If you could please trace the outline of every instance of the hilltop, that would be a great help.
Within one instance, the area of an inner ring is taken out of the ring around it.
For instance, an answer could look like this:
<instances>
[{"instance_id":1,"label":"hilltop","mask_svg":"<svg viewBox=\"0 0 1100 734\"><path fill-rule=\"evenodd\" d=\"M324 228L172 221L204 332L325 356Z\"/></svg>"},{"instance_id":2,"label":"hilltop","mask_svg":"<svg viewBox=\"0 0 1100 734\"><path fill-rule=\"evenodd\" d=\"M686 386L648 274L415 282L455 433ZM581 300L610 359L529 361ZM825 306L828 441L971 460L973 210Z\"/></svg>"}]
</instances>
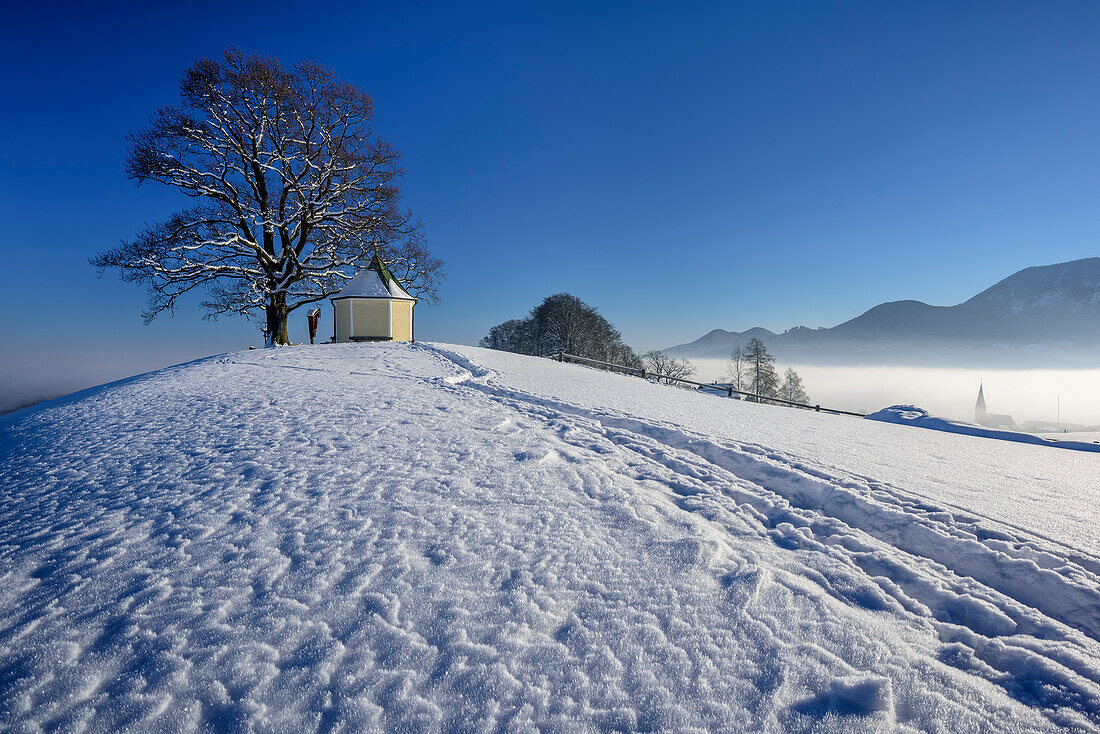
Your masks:
<instances>
[{"instance_id":1,"label":"hilltop","mask_svg":"<svg viewBox=\"0 0 1100 734\"><path fill-rule=\"evenodd\" d=\"M1098 456L729 400L543 359L450 345L353 344L238 352L170 368L27 408L0 419L0 728L231 730L594 730L1049 731L1100 727L1100 543L1094 530Z\"/></svg>"},{"instance_id":2,"label":"hilltop","mask_svg":"<svg viewBox=\"0 0 1100 734\"><path fill-rule=\"evenodd\" d=\"M785 359L797 359L812 362L849 362L962 363L994 357L998 363L1052 360L1073 363L1094 359L1100 352L1100 258L1089 258L1058 264L1026 268L1006 278L964 302L953 306L935 306L911 299L883 303L850 320L831 328L796 327L779 334L757 327L741 332L715 329L695 341L666 349L668 354L680 357L727 358L731 350L756 336Z\"/></svg>"}]
</instances>

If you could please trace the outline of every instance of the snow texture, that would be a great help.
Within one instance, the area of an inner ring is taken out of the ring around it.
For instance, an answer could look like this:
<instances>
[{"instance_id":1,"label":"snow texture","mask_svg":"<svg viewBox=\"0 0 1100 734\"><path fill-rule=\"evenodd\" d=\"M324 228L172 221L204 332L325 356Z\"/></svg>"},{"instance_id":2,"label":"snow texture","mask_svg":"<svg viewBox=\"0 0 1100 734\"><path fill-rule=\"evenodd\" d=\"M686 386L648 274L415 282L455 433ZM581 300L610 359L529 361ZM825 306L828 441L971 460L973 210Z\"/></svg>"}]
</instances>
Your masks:
<instances>
[{"instance_id":1,"label":"snow texture","mask_svg":"<svg viewBox=\"0 0 1100 734\"><path fill-rule=\"evenodd\" d=\"M1016 431L997 429L933 416L923 409L910 405L895 405L865 416L869 420L880 421L984 438L1015 442L1035 444L1059 448L1100 453L1100 444L1083 441L1048 438Z\"/></svg>"},{"instance_id":2,"label":"snow texture","mask_svg":"<svg viewBox=\"0 0 1100 734\"><path fill-rule=\"evenodd\" d=\"M426 344L349 344L275 349L222 355L98 388L0 417L0 728L7 730L350 731L1093 731L1100 727L1100 563L1092 519L1099 463L1093 454L1002 442L718 398L569 364L466 347Z\"/></svg>"}]
</instances>

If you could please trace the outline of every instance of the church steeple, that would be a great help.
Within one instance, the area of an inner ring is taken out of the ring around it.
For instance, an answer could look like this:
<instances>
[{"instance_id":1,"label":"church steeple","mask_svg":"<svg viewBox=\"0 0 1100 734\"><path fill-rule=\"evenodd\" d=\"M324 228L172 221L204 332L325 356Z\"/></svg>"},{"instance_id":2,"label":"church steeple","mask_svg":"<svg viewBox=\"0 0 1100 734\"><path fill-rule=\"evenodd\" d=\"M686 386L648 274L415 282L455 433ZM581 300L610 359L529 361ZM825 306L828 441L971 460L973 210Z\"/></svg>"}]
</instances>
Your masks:
<instances>
[{"instance_id":1,"label":"church steeple","mask_svg":"<svg viewBox=\"0 0 1100 734\"><path fill-rule=\"evenodd\" d=\"M986 417L987 413L984 397L984 385L980 384L979 391L975 407L975 419L979 422Z\"/></svg>"}]
</instances>

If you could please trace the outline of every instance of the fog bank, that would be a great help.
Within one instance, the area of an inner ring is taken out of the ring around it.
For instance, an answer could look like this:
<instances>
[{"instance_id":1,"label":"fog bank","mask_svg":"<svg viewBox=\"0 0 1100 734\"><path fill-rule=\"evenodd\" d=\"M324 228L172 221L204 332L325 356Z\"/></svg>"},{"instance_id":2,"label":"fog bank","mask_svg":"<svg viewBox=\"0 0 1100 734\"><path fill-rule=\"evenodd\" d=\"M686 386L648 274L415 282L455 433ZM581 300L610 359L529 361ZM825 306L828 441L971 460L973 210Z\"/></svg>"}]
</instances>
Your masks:
<instances>
[{"instance_id":1,"label":"fog bank","mask_svg":"<svg viewBox=\"0 0 1100 734\"><path fill-rule=\"evenodd\" d=\"M1056 421L1059 394L1061 398L1061 420L1066 423L1100 425L1100 369L1078 370L1027 370L878 366L826 366L776 363L780 374L789 366L793 366L803 379L806 390L813 402L830 407L867 413L895 404L914 404L942 417L972 421L979 384L983 384L988 412L1011 415L1018 424L1028 420ZM690 360L697 370L696 380L725 379L726 361L717 359Z\"/></svg>"}]
</instances>

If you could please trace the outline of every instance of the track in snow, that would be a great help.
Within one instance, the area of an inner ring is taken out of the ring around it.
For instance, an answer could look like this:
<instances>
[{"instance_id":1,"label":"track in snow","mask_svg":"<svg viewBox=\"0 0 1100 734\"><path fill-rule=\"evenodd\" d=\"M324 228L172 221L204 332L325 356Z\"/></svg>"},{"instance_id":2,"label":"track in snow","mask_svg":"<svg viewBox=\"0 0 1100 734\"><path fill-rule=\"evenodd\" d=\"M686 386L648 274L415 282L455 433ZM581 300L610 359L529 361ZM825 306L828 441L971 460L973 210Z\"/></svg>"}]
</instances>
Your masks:
<instances>
[{"instance_id":1,"label":"track in snow","mask_svg":"<svg viewBox=\"0 0 1100 734\"><path fill-rule=\"evenodd\" d=\"M485 352L483 362L434 345L341 345L225 355L119 383L0 420L0 727L14 730L503 731L542 729L648 731L1045 731L1097 728L1096 557L906 490L904 481L883 482L828 466L828 447L802 458L759 444L716 438L662 404L656 411L560 398L561 380L595 376L588 386L640 401L678 399L680 392L531 358L512 363ZM716 401L714 405L784 423L821 426L812 414ZM894 427L853 422L865 440L888 450ZM533 380L547 386L524 392L512 383Z\"/></svg>"},{"instance_id":2,"label":"track in snow","mask_svg":"<svg viewBox=\"0 0 1100 734\"><path fill-rule=\"evenodd\" d=\"M580 449L593 449L592 437L599 436L639 457L635 470L644 476L646 463L672 472L660 475L678 508L706 519L733 536L743 532L746 515L780 547L822 558L810 564L809 579L843 602L875 610L889 610L933 627L941 642L940 660L993 682L1022 702L1054 712L1053 719L1066 727L1100 725L1100 557L866 477L817 466L766 447L693 434L679 427L581 407L502 386L490 371L456 352L433 345L417 345L453 363L456 373L437 382L446 389L477 391L527 417L568 426L561 438ZM723 584L736 591L746 580L728 577Z\"/></svg>"}]
</instances>

